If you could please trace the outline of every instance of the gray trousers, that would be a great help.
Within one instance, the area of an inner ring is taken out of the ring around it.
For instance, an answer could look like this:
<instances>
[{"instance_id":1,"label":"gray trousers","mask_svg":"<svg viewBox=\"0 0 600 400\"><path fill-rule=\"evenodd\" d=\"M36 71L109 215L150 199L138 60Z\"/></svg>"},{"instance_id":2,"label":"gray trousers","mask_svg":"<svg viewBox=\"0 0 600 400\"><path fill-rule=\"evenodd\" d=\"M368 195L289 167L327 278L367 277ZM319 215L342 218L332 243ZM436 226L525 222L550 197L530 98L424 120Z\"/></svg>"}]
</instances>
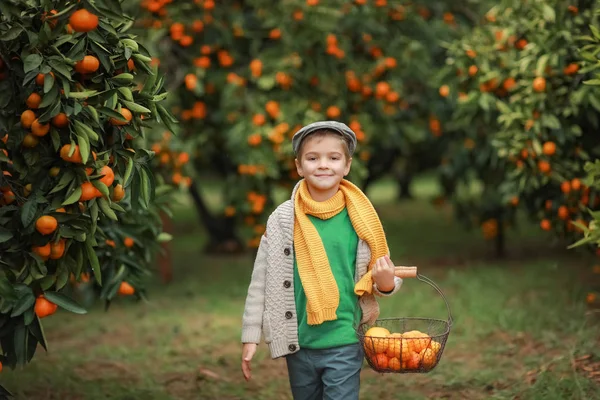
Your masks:
<instances>
[{"instance_id":1,"label":"gray trousers","mask_svg":"<svg viewBox=\"0 0 600 400\"><path fill-rule=\"evenodd\" d=\"M360 374L364 356L364 352L360 343L326 349L301 349L296 353L286 356L287 366L292 393L294 400L359 400Z\"/></svg>"}]
</instances>

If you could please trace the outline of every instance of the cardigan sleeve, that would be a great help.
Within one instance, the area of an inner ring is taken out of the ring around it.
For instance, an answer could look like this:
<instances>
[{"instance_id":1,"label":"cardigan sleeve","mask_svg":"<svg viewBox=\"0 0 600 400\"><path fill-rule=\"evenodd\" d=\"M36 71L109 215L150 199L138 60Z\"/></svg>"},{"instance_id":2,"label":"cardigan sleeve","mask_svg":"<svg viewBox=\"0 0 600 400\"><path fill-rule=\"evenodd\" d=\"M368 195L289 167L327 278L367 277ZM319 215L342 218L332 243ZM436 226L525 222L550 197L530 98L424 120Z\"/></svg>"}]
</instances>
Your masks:
<instances>
[{"instance_id":1,"label":"cardigan sleeve","mask_svg":"<svg viewBox=\"0 0 600 400\"><path fill-rule=\"evenodd\" d=\"M394 289L390 292L382 292L377 288L377 284L373 282L373 290L374 294L381 296L390 296L396 293L400 288L403 282L403 280L402 279L398 277L394 277L394 281L395 285Z\"/></svg>"},{"instance_id":2,"label":"cardigan sleeve","mask_svg":"<svg viewBox=\"0 0 600 400\"><path fill-rule=\"evenodd\" d=\"M248 289L242 321L242 332L241 339L242 343L260 343L261 339L263 319L263 315L265 304L266 276L268 244L267 237L263 235L257 252L250 284Z\"/></svg>"}]
</instances>

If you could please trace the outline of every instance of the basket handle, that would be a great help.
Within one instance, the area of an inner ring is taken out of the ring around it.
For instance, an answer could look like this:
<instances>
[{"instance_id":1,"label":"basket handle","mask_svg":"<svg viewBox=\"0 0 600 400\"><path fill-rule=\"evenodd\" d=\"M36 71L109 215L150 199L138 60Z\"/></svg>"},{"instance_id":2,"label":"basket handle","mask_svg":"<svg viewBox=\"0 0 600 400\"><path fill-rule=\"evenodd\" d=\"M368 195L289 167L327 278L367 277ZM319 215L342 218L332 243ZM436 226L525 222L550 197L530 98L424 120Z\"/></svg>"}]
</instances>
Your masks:
<instances>
[{"instance_id":1,"label":"basket handle","mask_svg":"<svg viewBox=\"0 0 600 400\"><path fill-rule=\"evenodd\" d=\"M421 281L426 283L433 287L440 295L444 301L446 305L448 314L448 323L451 327L453 320L449 305L447 299L441 290L433 281L417 272L417 266L411 266L410 267L404 266L396 266L394 276L401 278L416 278Z\"/></svg>"},{"instance_id":2,"label":"basket handle","mask_svg":"<svg viewBox=\"0 0 600 400\"><path fill-rule=\"evenodd\" d=\"M416 278L418 274L417 273L417 267L415 266L409 266L411 267L403 266L397 266L396 265L394 274L396 277L403 278Z\"/></svg>"}]
</instances>

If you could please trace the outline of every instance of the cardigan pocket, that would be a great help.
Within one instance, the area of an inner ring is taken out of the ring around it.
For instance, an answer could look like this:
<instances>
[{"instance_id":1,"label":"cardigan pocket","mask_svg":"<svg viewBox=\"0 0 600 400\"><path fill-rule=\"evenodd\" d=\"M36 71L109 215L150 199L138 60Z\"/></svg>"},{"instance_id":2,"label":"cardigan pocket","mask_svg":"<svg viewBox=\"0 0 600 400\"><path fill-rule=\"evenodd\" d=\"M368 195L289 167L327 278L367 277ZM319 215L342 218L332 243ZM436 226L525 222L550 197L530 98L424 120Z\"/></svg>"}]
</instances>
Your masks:
<instances>
[{"instance_id":1,"label":"cardigan pocket","mask_svg":"<svg viewBox=\"0 0 600 400\"><path fill-rule=\"evenodd\" d=\"M266 311L264 312L263 313L263 332L265 343L268 344L272 342L272 338L271 327L268 312Z\"/></svg>"}]
</instances>

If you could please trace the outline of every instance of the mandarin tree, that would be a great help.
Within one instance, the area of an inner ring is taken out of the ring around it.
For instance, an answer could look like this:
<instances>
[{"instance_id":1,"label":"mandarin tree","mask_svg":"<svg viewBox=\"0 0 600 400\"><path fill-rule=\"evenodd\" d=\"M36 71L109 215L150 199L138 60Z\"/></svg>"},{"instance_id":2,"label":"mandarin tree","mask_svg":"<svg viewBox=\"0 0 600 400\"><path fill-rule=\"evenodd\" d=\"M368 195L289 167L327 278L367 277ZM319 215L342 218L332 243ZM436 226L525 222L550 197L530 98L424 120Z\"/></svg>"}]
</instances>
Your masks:
<instances>
[{"instance_id":1,"label":"mandarin tree","mask_svg":"<svg viewBox=\"0 0 600 400\"><path fill-rule=\"evenodd\" d=\"M177 139L166 133L153 146L158 155L156 161L163 170L165 178L176 184L188 185L212 240L206 248L217 249L224 243L238 248L236 222L244 223L251 235L250 244L257 245L277 187L290 188L297 178L289 139L302 125L316 120L331 119L345 122L358 133L359 149L354 158L353 178L364 186L393 168L400 158L410 165L427 158L436 159L435 141L429 132L439 114L445 113L449 106L427 88L435 64L443 61L439 40L458 36L477 17L464 17L472 2L456 2L448 6L436 1L418 1L402 5L397 2L302 1L276 2L261 0L214 2L210 0L194 1L143 0L141 4L148 14L139 20L142 26L153 31L151 40L160 50L160 64L172 79L169 84L176 88L177 113L182 121L182 131ZM222 199L216 216L206 202L201 177L196 171L210 171L223 181ZM454 6L462 12L452 12Z\"/></svg>"},{"instance_id":2,"label":"mandarin tree","mask_svg":"<svg viewBox=\"0 0 600 400\"><path fill-rule=\"evenodd\" d=\"M600 53L600 27L597 20L590 26L591 34L583 37L584 44L581 48L580 55L582 59L580 72L588 72L592 74L592 79L583 81L583 84L597 87L600 86L600 75L598 58ZM590 216L590 220L589 224L577 224L583 233L583 238L574 243L571 247L588 246L592 247L595 251L596 255L600 257L600 216L595 203L590 205L588 201L587 210ZM584 169L587 174L582 180L582 184L590 188L596 193L600 193L600 159L596 158L585 163ZM600 281L596 280L592 282L591 290L586 297L586 301L591 305L596 305L600 304ZM596 277L600 276L600 263L593 264L592 271ZM599 105L596 106L600 111ZM600 6L595 8L599 10Z\"/></svg>"},{"instance_id":3,"label":"mandarin tree","mask_svg":"<svg viewBox=\"0 0 600 400\"><path fill-rule=\"evenodd\" d=\"M33 358L38 343L47 348L40 319L55 313L58 307L79 314L87 311L73 299L73 288L68 282L92 281L101 290L101 297L108 302L117 294L124 281L133 286L138 297L144 294L143 277L150 268L157 241L163 238L157 208L165 204L169 189L158 186L150 167L151 151L143 148L145 131L157 123L172 125L174 119L160 103L166 96L162 79L150 66L150 55L128 31L133 22L123 14L119 1L29 0L11 0L0 3L0 273L0 363L11 368L24 365Z\"/></svg>"},{"instance_id":4,"label":"mandarin tree","mask_svg":"<svg viewBox=\"0 0 600 400\"><path fill-rule=\"evenodd\" d=\"M499 254L503 252L503 232L507 223L514 223L515 212L520 206L545 230L572 237L577 229L573 221L585 222L585 206L597 207L599 200L596 191L582 183L584 162L591 156L597 157L598 89L581 84L590 72L580 69L580 36L589 34L589 25L596 16L590 2L579 8L562 1L533 1L525 2L508 0L500 3L489 11L480 25L469 35L452 43L448 50L447 66L440 81L440 93L445 84L450 94L446 98L453 108L452 118L445 123L454 138L440 171L460 183L452 199L461 220L468 224L479 224L486 238L496 239ZM479 188L473 191L473 180Z\"/></svg>"}]
</instances>

